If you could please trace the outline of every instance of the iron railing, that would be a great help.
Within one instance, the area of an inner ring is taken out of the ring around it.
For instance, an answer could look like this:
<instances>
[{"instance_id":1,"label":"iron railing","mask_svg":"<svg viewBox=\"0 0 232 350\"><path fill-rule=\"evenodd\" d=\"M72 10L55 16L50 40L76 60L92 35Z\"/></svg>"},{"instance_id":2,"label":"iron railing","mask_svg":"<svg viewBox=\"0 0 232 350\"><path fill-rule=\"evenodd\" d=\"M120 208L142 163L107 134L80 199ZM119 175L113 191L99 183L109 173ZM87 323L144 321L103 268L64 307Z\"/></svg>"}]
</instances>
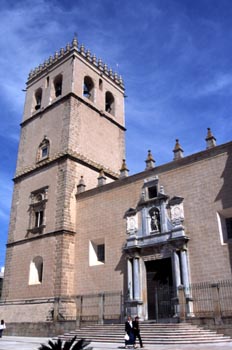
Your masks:
<instances>
[{"instance_id":1,"label":"iron railing","mask_svg":"<svg viewBox=\"0 0 232 350\"><path fill-rule=\"evenodd\" d=\"M232 316L232 280L222 280L217 282L206 282L191 284L189 290L184 290L185 294L185 298L186 302L188 298L192 304L191 309L193 314L189 316L202 317L221 317Z\"/></svg>"},{"instance_id":2,"label":"iron railing","mask_svg":"<svg viewBox=\"0 0 232 350\"><path fill-rule=\"evenodd\" d=\"M103 292L105 293L91 294L77 296L77 321L80 325L83 323L104 323L111 322L118 323L122 322L123 306L123 299L122 292Z\"/></svg>"}]
</instances>

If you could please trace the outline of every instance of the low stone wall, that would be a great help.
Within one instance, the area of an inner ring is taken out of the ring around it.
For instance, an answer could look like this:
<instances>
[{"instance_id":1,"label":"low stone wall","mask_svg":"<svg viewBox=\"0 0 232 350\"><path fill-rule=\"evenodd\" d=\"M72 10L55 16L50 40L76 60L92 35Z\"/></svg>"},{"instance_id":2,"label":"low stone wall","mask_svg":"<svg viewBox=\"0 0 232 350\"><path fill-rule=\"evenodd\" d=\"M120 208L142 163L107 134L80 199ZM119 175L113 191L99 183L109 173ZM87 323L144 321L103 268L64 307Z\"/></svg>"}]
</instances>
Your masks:
<instances>
[{"instance_id":1,"label":"low stone wall","mask_svg":"<svg viewBox=\"0 0 232 350\"><path fill-rule=\"evenodd\" d=\"M40 300L38 301L30 301L26 302L26 301L20 302L22 301L15 301L11 303L4 303L0 304L0 318L5 320L6 323L10 323L19 322L31 322L29 323L43 322L47 321L51 313L54 308L54 301L50 301L52 302Z\"/></svg>"},{"instance_id":2,"label":"low stone wall","mask_svg":"<svg viewBox=\"0 0 232 350\"><path fill-rule=\"evenodd\" d=\"M32 336L41 337L53 337L59 335L61 335L65 333L76 329L76 322L74 321L59 321L55 322L40 322L36 323L30 322L15 323L11 322L12 323L6 323L6 327L7 327L4 332L4 335L15 336L27 336L34 337Z\"/></svg>"}]
</instances>

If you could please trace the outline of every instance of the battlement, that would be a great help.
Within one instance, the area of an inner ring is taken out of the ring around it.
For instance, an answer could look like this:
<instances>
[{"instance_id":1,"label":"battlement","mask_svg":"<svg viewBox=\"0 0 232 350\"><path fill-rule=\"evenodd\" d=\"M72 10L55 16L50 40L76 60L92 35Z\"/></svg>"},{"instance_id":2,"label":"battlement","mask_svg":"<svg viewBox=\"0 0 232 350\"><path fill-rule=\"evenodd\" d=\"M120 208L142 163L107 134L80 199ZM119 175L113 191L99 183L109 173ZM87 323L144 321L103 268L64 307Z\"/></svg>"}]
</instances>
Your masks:
<instances>
[{"instance_id":1,"label":"battlement","mask_svg":"<svg viewBox=\"0 0 232 350\"><path fill-rule=\"evenodd\" d=\"M42 74L55 63L59 63L63 58L68 57L72 53L76 53L82 57L96 68L98 69L100 74L103 74L109 78L115 83L119 86L124 89L124 83L122 77L115 72L110 68L108 68L107 64L103 62L101 58L97 59L94 53L93 56L89 49L85 49L84 45L82 43L79 48L77 37L74 37L71 44L69 42L65 48L61 48L59 52L57 50L54 55L55 56L51 56L36 68L31 70L28 77L28 83L33 79L41 75Z\"/></svg>"}]
</instances>

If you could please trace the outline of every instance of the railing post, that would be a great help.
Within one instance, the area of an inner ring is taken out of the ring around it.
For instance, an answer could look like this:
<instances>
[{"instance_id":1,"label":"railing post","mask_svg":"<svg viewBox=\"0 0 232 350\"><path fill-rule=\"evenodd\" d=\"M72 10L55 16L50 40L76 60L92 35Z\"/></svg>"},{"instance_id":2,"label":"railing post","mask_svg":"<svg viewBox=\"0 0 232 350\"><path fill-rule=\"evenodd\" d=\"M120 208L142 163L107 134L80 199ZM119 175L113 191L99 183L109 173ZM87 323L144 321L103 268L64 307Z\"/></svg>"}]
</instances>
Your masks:
<instances>
[{"instance_id":1,"label":"railing post","mask_svg":"<svg viewBox=\"0 0 232 350\"><path fill-rule=\"evenodd\" d=\"M213 300L214 316L215 324L217 324L217 325L222 323L221 314L220 302L219 297L219 284L217 283L213 283L215 284L211 284L213 296Z\"/></svg>"},{"instance_id":2,"label":"railing post","mask_svg":"<svg viewBox=\"0 0 232 350\"><path fill-rule=\"evenodd\" d=\"M120 295L120 323L123 323L124 319L124 312L125 308L123 294L121 290Z\"/></svg>"},{"instance_id":3,"label":"railing post","mask_svg":"<svg viewBox=\"0 0 232 350\"><path fill-rule=\"evenodd\" d=\"M54 322L57 322L58 321L59 309L59 298L55 298L54 301L54 309L53 318Z\"/></svg>"},{"instance_id":4,"label":"railing post","mask_svg":"<svg viewBox=\"0 0 232 350\"><path fill-rule=\"evenodd\" d=\"M81 327L81 323L82 309L82 296L77 296L76 299L76 327L79 328Z\"/></svg>"},{"instance_id":5,"label":"railing post","mask_svg":"<svg viewBox=\"0 0 232 350\"><path fill-rule=\"evenodd\" d=\"M104 323L104 293L100 293L99 296L99 323L102 324Z\"/></svg>"}]
</instances>

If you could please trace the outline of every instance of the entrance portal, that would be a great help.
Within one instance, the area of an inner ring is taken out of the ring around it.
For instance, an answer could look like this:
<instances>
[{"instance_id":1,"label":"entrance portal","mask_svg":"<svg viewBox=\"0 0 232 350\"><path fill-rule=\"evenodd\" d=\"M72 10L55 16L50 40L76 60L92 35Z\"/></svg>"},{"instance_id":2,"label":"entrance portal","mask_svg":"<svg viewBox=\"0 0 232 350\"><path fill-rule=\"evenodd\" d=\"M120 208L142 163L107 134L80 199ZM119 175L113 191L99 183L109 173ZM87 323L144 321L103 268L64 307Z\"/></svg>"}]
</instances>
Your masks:
<instances>
[{"instance_id":1,"label":"entrance portal","mask_svg":"<svg viewBox=\"0 0 232 350\"><path fill-rule=\"evenodd\" d=\"M148 309L148 319L155 319L157 322L168 318L172 317L174 313L173 306L171 301L173 296L172 279L172 271L171 258L165 258L165 259L149 261L145 262L147 274L147 287Z\"/></svg>"}]
</instances>

